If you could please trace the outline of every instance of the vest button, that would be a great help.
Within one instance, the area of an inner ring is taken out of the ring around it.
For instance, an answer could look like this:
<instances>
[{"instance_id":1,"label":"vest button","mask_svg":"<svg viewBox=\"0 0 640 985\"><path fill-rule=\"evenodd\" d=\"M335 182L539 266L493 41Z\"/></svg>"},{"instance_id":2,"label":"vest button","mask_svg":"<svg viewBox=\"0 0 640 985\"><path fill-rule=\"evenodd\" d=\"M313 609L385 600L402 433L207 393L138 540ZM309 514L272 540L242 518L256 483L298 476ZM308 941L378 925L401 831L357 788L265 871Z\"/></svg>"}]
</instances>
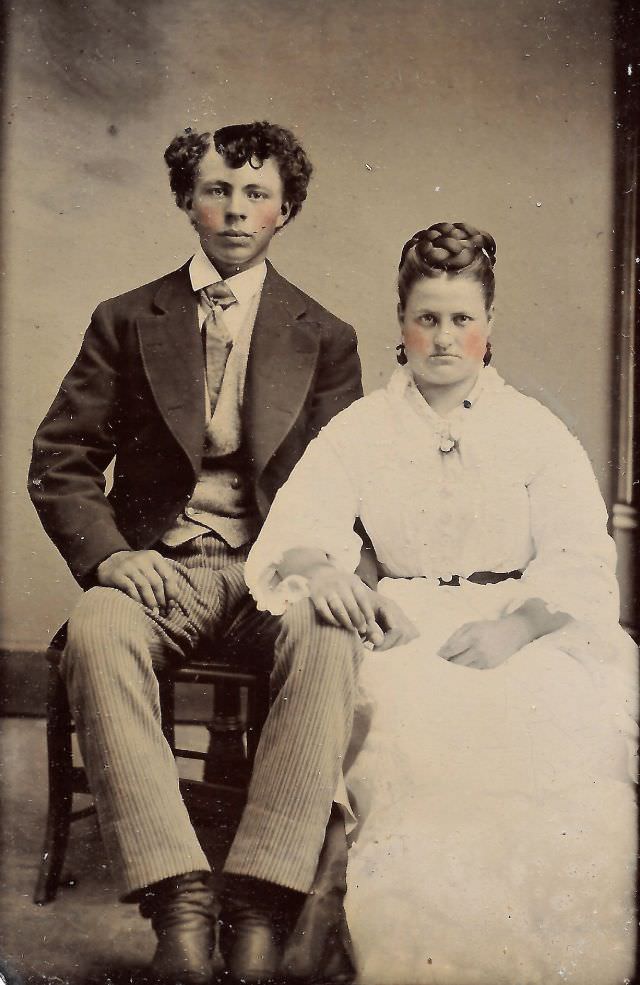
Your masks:
<instances>
[{"instance_id":1,"label":"vest button","mask_svg":"<svg viewBox=\"0 0 640 985\"><path fill-rule=\"evenodd\" d=\"M241 481L239 476L235 475L236 476L233 476L230 483L232 488L236 490L240 488L241 486Z\"/></svg>"}]
</instances>

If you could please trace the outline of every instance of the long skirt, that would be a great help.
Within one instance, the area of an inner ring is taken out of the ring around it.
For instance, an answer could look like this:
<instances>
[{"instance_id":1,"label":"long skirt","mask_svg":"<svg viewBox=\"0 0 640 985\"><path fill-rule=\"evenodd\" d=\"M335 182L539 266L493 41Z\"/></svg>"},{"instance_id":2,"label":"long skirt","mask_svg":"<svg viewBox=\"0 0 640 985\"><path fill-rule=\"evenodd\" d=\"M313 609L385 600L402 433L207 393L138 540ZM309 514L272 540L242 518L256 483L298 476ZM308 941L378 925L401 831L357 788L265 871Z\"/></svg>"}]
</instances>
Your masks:
<instances>
[{"instance_id":1,"label":"long skirt","mask_svg":"<svg viewBox=\"0 0 640 985\"><path fill-rule=\"evenodd\" d=\"M361 669L359 707L344 775L356 821L349 855L347 915L364 985L525 985L574 982L578 985L611 985L631 977L635 942L633 898L636 862L635 786L637 653L632 641L616 626L605 636L575 625L526 646L495 670L478 670L454 665L437 656L438 647L464 622L498 617L513 594L514 582L491 586L429 587L424 580L384 580L379 589L396 600L421 629L418 640L383 653L367 652Z\"/></svg>"}]
</instances>

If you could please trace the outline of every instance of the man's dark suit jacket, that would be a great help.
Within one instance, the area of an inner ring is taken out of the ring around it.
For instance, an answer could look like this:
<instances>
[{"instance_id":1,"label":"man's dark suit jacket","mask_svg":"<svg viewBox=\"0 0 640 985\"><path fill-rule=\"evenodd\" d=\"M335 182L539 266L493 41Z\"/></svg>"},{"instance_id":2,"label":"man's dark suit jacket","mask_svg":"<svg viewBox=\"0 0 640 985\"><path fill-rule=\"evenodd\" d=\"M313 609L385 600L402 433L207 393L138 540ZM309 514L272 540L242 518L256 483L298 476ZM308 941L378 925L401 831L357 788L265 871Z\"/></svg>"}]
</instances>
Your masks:
<instances>
[{"instance_id":1,"label":"man's dark suit jacket","mask_svg":"<svg viewBox=\"0 0 640 985\"><path fill-rule=\"evenodd\" d=\"M43 525L83 587L91 585L97 564L116 551L151 547L161 537L188 503L200 470L204 436L205 408L204 358L197 314L197 298L190 285L188 264L154 282L97 306L78 356L36 434L28 488ZM362 395L361 372L354 330L284 279L269 264L251 341L243 405L244 440L259 510L264 518L275 494L311 440L332 417ZM114 459L113 487L106 497L104 471Z\"/></svg>"}]
</instances>

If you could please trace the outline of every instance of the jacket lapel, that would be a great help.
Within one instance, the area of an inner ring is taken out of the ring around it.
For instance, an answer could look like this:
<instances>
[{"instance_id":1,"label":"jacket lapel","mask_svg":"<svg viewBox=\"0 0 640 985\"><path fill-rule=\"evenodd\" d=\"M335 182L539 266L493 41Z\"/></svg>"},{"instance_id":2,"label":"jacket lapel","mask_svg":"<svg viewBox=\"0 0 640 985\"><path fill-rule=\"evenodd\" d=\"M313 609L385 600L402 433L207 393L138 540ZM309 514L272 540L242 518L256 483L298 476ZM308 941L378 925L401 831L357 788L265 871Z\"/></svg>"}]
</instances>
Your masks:
<instances>
[{"instance_id":1,"label":"jacket lapel","mask_svg":"<svg viewBox=\"0 0 640 985\"><path fill-rule=\"evenodd\" d=\"M268 269L254 326L247 369L243 406L243 418L248 451L254 467L254 477L257 482L267 464L298 418L312 383L318 356L320 338L317 323L308 319L303 295L276 272L267 261Z\"/></svg>"},{"instance_id":2,"label":"jacket lapel","mask_svg":"<svg viewBox=\"0 0 640 985\"><path fill-rule=\"evenodd\" d=\"M140 316L137 323L142 361L159 411L174 437L183 449L192 466L194 473L198 474L201 464L205 415L204 384L204 361L197 314L197 300L191 287L187 264L164 280L153 300L152 314Z\"/></svg>"}]
</instances>

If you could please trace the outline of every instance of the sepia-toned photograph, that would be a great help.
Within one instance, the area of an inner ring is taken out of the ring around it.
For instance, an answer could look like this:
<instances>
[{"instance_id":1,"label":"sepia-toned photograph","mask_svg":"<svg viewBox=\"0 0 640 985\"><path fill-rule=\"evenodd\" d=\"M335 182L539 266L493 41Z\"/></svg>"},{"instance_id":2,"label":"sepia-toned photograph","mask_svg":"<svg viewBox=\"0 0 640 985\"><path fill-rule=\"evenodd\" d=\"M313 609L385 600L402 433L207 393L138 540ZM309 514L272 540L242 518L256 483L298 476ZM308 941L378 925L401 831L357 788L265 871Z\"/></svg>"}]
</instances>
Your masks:
<instances>
[{"instance_id":1,"label":"sepia-toned photograph","mask_svg":"<svg viewBox=\"0 0 640 985\"><path fill-rule=\"evenodd\" d=\"M620 0L15 0L2 6L2 282L2 577L0 657L0 985L637 985L639 529L640 113L640 1Z\"/></svg>"}]
</instances>

